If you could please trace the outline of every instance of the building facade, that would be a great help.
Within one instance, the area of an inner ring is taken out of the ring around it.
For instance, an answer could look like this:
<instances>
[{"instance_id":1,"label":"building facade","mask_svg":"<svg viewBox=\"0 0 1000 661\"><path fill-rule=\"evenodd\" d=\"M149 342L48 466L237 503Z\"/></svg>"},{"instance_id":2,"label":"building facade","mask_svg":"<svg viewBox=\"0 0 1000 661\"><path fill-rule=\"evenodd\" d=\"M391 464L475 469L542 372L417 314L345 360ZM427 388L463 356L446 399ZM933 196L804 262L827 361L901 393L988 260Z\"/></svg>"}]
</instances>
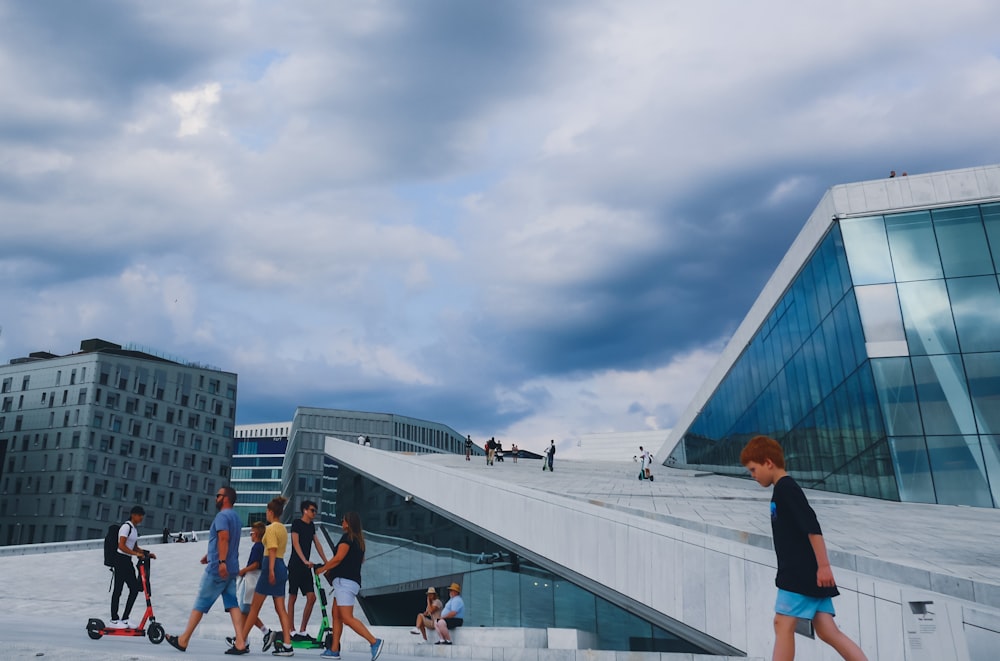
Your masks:
<instances>
[{"instance_id":1,"label":"building facade","mask_svg":"<svg viewBox=\"0 0 1000 661\"><path fill-rule=\"evenodd\" d=\"M281 494L281 470L287 446L291 422L280 422L242 425L236 425L232 463L231 484L238 494L238 500L234 507L239 514L244 525L249 525L257 521L266 521L266 506L269 501Z\"/></svg>"},{"instance_id":2,"label":"building facade","mask_svg":"<svg viewBox=\"0 0 1000 661\"><path fill-rule=\"evenodd\" d=\"M145 531L207 529L214 509L211 500L216 488L229 483L237 392L236 374L94 339L82 341L79 352L62 356L39 351L0 367L0 545L66 541L102 537L110 523L123 521L136 503L146 508Z\"/></svg>"},{"instance_id":3,"label":"building facade","mask_svg":"<svg viewBox=\"0 0 1000 661\"><path fill-rule=\"evenodd\" d=\"M282 493L290 499L290 506L286 510L286 517L297 517L301 501L307 499L320 503L318 520L324 521L336 512L337 466L324 452L326 436L335 437L345 442L365 444L381 449L402 452L464 453L465 437L446 425L393 414L304 407L298 407L290 427L287 450L282 468ZM481 455L482 450L477 447L475 451Z\"/></svg>"},{"instance_id":4,"label":"building facade","mask_svg":"<svg viewBox=\"0 0 1000 661\"><path fill-rule=\"evenodd\" d=\"M785 448L788 471L806 487L892 500L991 507L1000 505L1000 165L838 186L828 191L723 353L722 358L667 439L669 463L744 476L738 454L748 439L760 433L775 437Z\"/></svg>"}]
</instances>

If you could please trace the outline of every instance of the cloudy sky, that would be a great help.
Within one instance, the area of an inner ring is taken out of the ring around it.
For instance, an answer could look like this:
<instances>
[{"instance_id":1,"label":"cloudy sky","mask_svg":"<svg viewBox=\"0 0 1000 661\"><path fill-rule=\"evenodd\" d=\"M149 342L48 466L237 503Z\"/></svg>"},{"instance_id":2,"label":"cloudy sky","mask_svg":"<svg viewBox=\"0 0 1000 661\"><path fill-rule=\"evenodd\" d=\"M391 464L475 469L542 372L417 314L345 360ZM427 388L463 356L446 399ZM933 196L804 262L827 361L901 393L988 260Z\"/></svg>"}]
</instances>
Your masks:
<instances>
[{"instance_id":1,"label":"cloudy sky","mask_svg":"<svg viewBox=\"0 0 1000 661\"><path fill-rule=\"evenodd\" d=\"M1000 118L1000 3L983 0L792 2L621 0L571 2L443 0L349 2L0 0L0 361L42 350L69 354L90 336L138 344L239 373L238 423L289 420L297 404L399 413L449 424L459 432L540 447L550 437L568 445L580 434L670 428L824 191L837 183L998 162Z\"/></svg>"}]
</instances>

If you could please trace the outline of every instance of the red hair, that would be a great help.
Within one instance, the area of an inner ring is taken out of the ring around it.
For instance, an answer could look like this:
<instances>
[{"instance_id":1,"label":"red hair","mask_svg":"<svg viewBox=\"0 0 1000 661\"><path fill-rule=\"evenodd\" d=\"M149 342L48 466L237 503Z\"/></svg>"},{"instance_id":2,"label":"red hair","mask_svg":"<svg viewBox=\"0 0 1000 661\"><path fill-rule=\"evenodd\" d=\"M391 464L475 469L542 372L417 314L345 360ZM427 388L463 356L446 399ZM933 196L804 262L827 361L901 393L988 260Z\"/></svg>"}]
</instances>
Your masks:
<instances>
[{"instance_id":1,"label":"red hair","mask_svg":"<svg viewBox=\"0 0 1000 661\"><path fill-rule=\"evenodd\" d=\"M763 465L768 459L779 469L785 469L784 454L781 445L775 440L766 436L759 435L751 439L743 449L740 455L740 462L744 466L751 462Z\"/></svg>"}]
</instances>

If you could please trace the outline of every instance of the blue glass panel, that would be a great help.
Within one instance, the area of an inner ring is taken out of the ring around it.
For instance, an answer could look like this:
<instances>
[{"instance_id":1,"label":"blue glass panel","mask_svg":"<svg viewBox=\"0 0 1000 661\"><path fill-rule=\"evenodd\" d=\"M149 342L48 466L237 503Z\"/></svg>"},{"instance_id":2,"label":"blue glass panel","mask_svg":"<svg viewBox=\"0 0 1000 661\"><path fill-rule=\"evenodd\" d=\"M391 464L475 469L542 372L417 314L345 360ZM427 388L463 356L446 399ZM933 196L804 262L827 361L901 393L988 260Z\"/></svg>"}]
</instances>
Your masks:
<instances>
[{"instance_id":1,"label":"blue glass panel","mask_svg":"<svg viewBox=\"0 0 1000 661\"><path fill-rule=\"evenodd\" d=\"M894 465L896 472L899 494L901 501L932 503L936 502L933 481L931 477L929 461L924 437L890 437L889 442Z\"/></svg>"},{"instance_id":2,"label":"blue glass panel","mask_svg":"<svg viewBox=\"0 0 1000 661\"><path fill-rule=\"evenodd\" d=\"M992 498L985 477L982 453L978 436L928 436L927 441L928 452L938 503L945 504L992 507Z\"/></svg>"},{"instance_id":3,"label":"blue glass panel","mask_svg":"<svg viewBox=\"0 0 1000 661\"><path fill-rule=\"evenodd\" d=\"M1000 203L996 204L984 205L980 207L993 259L994 267L995 271L1000 272Z\"/></svg>"},{"instance_id":4,"label":"blue glass panel","mask_svg":"<svg viewBox=\"0 0 1000 661\"><path fill-rule=\"evenodd\" d=\"M929 211L918 212L886 216L885 221L896 280L903 281L931 279L943 277L937 243Z\"/></svg>"},{"instance_id":5,"label":"blue glass panel","mask_svg":"<svg viewBox=\"0 0 1000 661\"><path fill-rule=\"evenodd\" d=\"M877 359L871 361L878 396L882 411L887 433L892 436L907 436L923 434L909 359L902 357Z\"/></svg>"},{"instance_id":6,"label":"blue glass panel","mask_svg":"<svg viewBox=\"0 0 1000 661\"><path fill-rule=\"evenodd\" d=\"M1000 353L984 353L982 354L967 354L963 357L975 416L980 433L1000 435Z\"/></svg>"},{"instance_id":7,"label":"blue glass panel","mask_svg":"<svg viewBox=\"0 0 1000 661\"><path fill-rule=\"evenodd\" d=\"M939 280L902 283L897 285L907 342L911 355L950 353L957 353L959 349L948 293L944 281Z\"/></svg>"},{"instance_id":8,"label":"blue glass panel","mask_svg":"<svg viewBox=\"0 0 1000 661\"><path fill-rule=\"evenodd\" d=\"M830 237L833 243L837 261L839 274L841 279L840 292L845 294L853 285L841 230L839 224L833 227L830 232Z\"/></svg>"},{"instance_id":9,"label":"blue glass panel","mask_svg":"<svg viewBox=\"0 0 1000 661\"><path fill-rule=\"evenodd\" d=\"M878 395L875 385L873 371L870 363L865 363L859 371L859 381L860 395L865 403L862 409L865 418L866 443L873 443L882 438L885 434L882 417L880 412Z\"/></svg>"},{"instance_id":10,"label":"blue glass panel","mask_svg":"<svg viewBox=\"0 0 1000 661\"><path fill-rule=\"evenodd\" d=\"M855 293L867 343L897 342L905 340L905 336L895 284L885 284L883 285L872 285L855 288Z\"/></svg>"},{"instance_id":11,"label":"blue glass panel","mask_svg":"<svg viewBox=\"0 0 1000 661\"><path fill-rule=\"evenodd\" d=\"M925 433L931 435L975 434L977 430L972 410L964 371L960 355L916 356L912 357L913 372L922 415Z\"/></svg>"},{"instance_id":12,"label":"blue glass panel","mask_svg":"<svg viewBox=\"0 0 1000 661\"><path fill-rule=\"evenodd\" d=\"M877 217L846 219L839 222L843 237L853 283L857 285L874 284L892 282L894 277L884 222L881 216Z\"/></svg>"},{"instance_id":13,"label":"blue glass panel","mask_svg":"<svg viewBox=\"0 0 1000 661\"><path fill-rule=\"evenodd\" d=\"M983 451L988 481L993 499L993 506L996 507L1000 506L1000 436L994 435L985 435L980 437Z\"/></svg>"},{"instance_id":14,"label":"blue glass panel","mask_svg":"<svg viewBox=\"0 0 1000 661\"><path fill-rule=\"evenodd\" d=\"M960 278L946 280L961 349L963 353L1000 351L1000 335L997 331L1000 326L1000 289L996 276Z\"/></svg>"},{"instance_id":15,"label":"blue glass panel","mask_svg":"<svg viewBox=\"0 0 1000 661\"><path fill-rule=\"evenodd\" d=\"M931 211L946 278L980 275L995 273L978 207L973 206Z\"/></svg>"}]
</instances>

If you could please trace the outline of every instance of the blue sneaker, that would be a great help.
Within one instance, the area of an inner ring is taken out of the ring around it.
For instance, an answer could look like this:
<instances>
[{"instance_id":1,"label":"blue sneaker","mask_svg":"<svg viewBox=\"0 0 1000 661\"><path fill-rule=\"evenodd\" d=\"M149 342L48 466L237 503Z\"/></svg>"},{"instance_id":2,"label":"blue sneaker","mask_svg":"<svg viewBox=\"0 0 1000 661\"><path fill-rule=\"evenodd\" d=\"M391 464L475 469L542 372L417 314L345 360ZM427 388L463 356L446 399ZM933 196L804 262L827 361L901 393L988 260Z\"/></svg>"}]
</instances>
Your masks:
<instances>
[{"instance_id":1,"label":"blue sneaker","mask_svg":"<svg viewBox=\"0 0 1000 661\"><path fill-rule=\"evenodd\" d=\"M376 639L375 643L371 644L371 661L376 661L380 655L383 647L383 639Z\"/></svg>"},{"instance_id":2,"label":"blue sneaker","mask_svg":"<svg viewBox=\"0 0 1000 661\"><path fill-rule=\"evenodd\" d=\"M324 649L324 650L320 655L321 657L326 658L340 659L340 651L333 651L328 649Z\"/></svg>"}]
</instances>

